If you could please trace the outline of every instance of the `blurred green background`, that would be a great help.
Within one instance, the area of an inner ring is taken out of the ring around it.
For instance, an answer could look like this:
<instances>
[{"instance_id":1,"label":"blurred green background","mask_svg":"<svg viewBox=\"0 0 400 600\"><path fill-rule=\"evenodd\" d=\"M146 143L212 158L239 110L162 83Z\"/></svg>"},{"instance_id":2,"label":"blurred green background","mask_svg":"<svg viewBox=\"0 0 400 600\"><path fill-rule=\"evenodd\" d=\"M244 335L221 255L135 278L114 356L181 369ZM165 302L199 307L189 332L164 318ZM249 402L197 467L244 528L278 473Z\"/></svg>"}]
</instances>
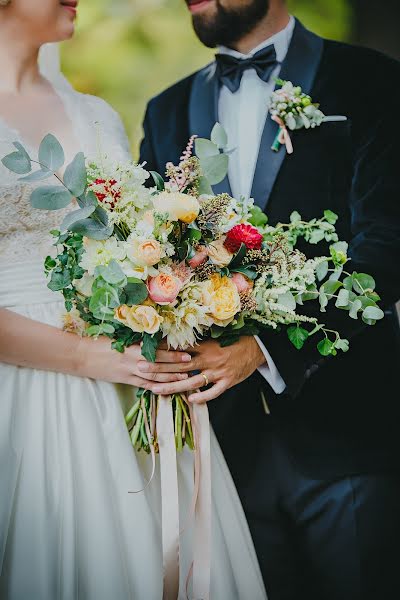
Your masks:
<instances>
[{"instance_id":1,"label":"blurred green background","mask_svg":"<svg viewBox=\"0 0 400 600\"><path fill-rule=\"evenodd\" d=\"M74 86L80 91L101 96L110 103L121 115L127 128L135 158L141 136L141 124L146 103L154 94L208 62L213 57L213 52L203 47L193 33L190 18L184 0L80 0L77 30L74 39L63 46L62 54L64 71ZM324 36L335 39L355 39L354 16L357 11L357 0L289 0L290 9L307 27ZM364 18L368 4L376 4L368 0L364 0L361 9Z\"/></svg>"}]
</instances>

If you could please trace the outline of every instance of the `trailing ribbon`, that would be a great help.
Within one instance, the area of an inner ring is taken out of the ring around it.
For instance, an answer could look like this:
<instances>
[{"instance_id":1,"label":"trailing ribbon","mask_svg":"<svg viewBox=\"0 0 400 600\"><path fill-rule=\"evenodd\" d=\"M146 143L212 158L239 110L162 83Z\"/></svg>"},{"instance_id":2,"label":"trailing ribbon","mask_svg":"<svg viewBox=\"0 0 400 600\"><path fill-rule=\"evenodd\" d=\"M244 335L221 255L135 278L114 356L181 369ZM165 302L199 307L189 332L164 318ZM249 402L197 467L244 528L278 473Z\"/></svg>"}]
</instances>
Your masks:
<instances>
[{"instance_id":1,"label":"trailing ribbon","mask_svg":"<svg viewBox=\"0 0 400 600\"><path fill-rule=\"evenodd\" d=\"M285 145L288 154L293 154L293 145L286 125L282 119L277 115L272 115L271 119L278 124L280 128L272 146L271 149L275 151L279 151L281 145Z\"/></svg>"},{"instance_id":2,"label":"trailing ribbon","mask_svg":"<svg viewBox=\"0 0 400 600\"><path fill-rule=\"evenodd\" d=\"M173 417L172 400L170 396L159 396L158 401L157 429L160 459L161 481L162 516L162 538L164 583L163 600L177 600L179 592L179 507L176 450L175 441Z\"/></svg>"},{"instance_id":3,"label":"trailing ribbon","mask_svg":"<svg viewBox=\"0 0 400 600\"><path fill-rule=\"evenodd\" d=\"M193 562L186 583L186 589L193 572L193 599L198 600L209 600L211 572L211 472L210 427L207 405L189 405L195 443L194 492L189 517L195 516ZM164 584L163 600L177 600L179 593L179 506L176 449L175 442L172 401L172 397L159 396L158 401L157 427L160 458L161 477L162 529Z\"/></svg>"}]
</instances>

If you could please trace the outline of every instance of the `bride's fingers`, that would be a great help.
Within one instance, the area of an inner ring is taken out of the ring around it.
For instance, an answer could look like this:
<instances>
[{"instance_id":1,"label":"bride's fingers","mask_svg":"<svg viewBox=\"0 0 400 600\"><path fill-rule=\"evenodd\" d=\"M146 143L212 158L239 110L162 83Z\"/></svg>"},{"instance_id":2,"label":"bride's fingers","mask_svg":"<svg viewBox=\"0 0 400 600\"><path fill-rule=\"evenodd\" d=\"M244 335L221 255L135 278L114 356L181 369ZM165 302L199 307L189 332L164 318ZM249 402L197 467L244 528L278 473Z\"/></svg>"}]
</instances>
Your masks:
<instances>
[{"instance_id":1,"label":"bride's fingers","mask_svg":"<svg viewBox=\"0 0 400 600\"><path fill-rule=\"evenodd\" d=\"M189 363L192 359L191 355L185 352L158 349L156 355L156 363ZM152 362L148 364L153 364Z\"/></svg>"},{"instance_id":2,"label":"bride's fingers","mask_svg":"<svg viewBox=\"0 0 400 600\"><path fill-rule=\"evenodd\" d=\"M169 395L177 393L181 393L191 391L205 385L205 381L204 377L200 374L189 378L183 381L171 383L159 384L154 384L152 387L152 391L157 394L165 395Z\"/></svg>"},{"instance_id":3,"label":"bride's fingers","mask_svg":"<svg viewBox=\"0 0 400 600\"><path fill-rule=\"evenodd\" d=\"M180 381L188 379L188 375L183 373L150 373L144 374L139 374L139 376L148 381L153 382L166 383Z\"/></svg>"},{"instance_id":4,"label":"bride's fingers","mask_svg":"<svg viewBox=\"0 0 400 600\"><path fill-rule=\"evenodd\" d=\"M189 363L162 363L160 362L156 363L152 363L145 361L139 361L137 364L139 371L144 374L153 373L183 373L196 370L195 362L193 360Z\"/></svg>"}]
</instances>

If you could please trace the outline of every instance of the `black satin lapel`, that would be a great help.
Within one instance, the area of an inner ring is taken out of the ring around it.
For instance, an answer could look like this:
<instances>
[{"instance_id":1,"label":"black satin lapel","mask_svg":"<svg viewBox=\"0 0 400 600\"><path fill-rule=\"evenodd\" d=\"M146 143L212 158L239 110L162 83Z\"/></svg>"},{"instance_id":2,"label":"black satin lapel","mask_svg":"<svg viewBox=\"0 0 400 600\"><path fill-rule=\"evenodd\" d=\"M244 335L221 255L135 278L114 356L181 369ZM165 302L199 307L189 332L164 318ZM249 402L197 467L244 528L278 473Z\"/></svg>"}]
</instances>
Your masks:
<instances>
[{"instance_id":1,"label":"black satin lapel","mask_svg":"<svg viewBox=\"0 0 400 600\"><path fill-rule=\"evenodd\" d=\"M323 39L304 28L300 22L296 20L296 24L290 46L279 76L281 79L291 81L295 85L300 85L305 93L311 92L320 62L323 48ZM268 114L260 145L260 149L254 177L251 196L255 199L255 203L264 210L268 203L274 185L284 159L293 160L293 155L288 157L284 146L277 152L272 151L271 147L278 131L278 127ZM294 142L294 153L296 151Z\"/></svg>"},{"instance_id":2,"label":"black satin lapel","mask_svg":"<svg viewBox=\"0 0 400 600\"><path fill-rule=\"evenodd\" d=\"M216 63L212 64L199 71L195 77L192 86L189 103L189 125L190 135L195 135L209 139L213 128L218 119L219 82L215 76ZM217 194L225 192L231 195L231 188L227 177L220 183L213 186L213 191Z\"/></svg>"}]
</instances>

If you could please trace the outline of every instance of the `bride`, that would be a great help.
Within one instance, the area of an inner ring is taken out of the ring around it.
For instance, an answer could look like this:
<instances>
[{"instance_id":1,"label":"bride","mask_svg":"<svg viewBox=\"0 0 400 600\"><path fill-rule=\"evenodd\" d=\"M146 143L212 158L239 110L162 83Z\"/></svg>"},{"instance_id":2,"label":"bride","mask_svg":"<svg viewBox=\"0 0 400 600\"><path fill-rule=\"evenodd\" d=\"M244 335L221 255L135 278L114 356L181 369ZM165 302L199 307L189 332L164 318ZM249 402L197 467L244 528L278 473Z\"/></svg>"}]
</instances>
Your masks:
<instances>
[{"instance_id":1,"label":"bride","mask_svg":"<svg viewBox=\"0 0 400 600\"><path fill-rule=\"evenodd\" d=\"M122 355L111 349L109 340L82 338L62 331L63 304L47 289L43 271L43 258L52 251L49 230L56 228L63 216L58 212L37 211L28 204L33 184L21 182L0 165L0 598L12 600L68 600L80 598L87 600L160 600L163 593L160 491L159 473L142 494L127 494L142 487L150 472L149 458L134 453L124 422L123 409L132 401L134 385L151 389L155 379L146 381L137 368L141 350L134 346ZM74 92L56 67L43 58L38 61L39 49L44 43L65 40L73 35L77 3L73 0L0 0L0 156L10 153L13 141L19 141L34 155L43 136L51 131L61 142L69 160L81 149L89 159L97 156L98 137L115 160L129 160L128 142L118 115L102 100ZM212 435L212 547L211 598L217 600L262 600L266 596L244 514L217 442ZM190 505L193 482L191 453L183 453L178 460L179 492L184 508ZM181 537L181 581L179 598L186 598L185 582L192 560L191 531ZM185 353L158 352L159 362L185 360ZM157 375L158 382L176 380L176 375Z\"/></svg>"}]
</instances>

